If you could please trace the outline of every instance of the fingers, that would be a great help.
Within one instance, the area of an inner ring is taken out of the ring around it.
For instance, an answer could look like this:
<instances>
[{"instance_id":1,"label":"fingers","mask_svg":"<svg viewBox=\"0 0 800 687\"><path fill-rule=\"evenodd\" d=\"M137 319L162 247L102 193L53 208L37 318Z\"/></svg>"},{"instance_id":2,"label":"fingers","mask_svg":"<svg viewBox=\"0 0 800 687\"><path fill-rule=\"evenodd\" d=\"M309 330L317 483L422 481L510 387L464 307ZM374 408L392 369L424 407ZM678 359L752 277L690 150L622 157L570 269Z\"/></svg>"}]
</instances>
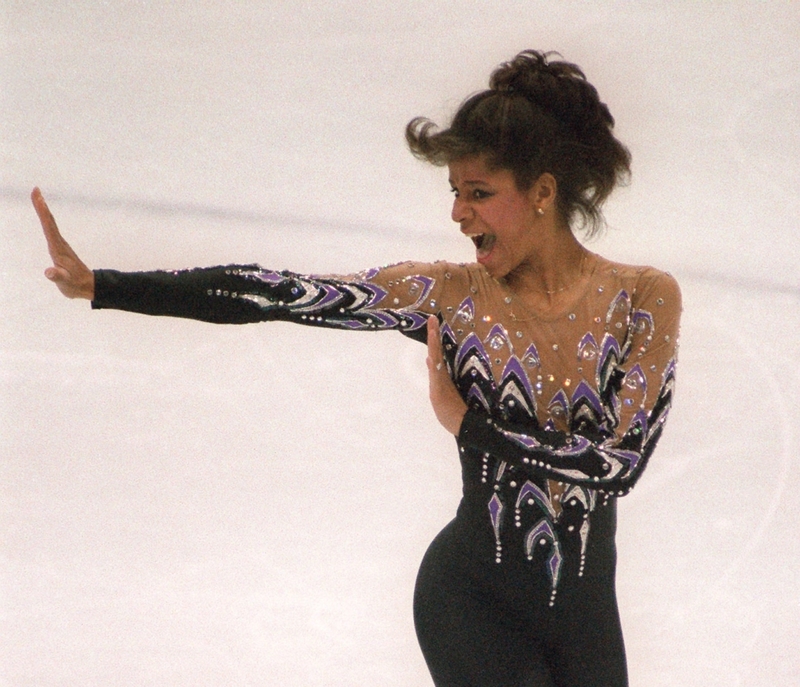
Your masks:
<instances>
[{"instance_id":1,"label":"fingers","mask_svg":"<svg viewBox=\"0 0 800 687\"><path fill-rule=\"evenodd\" d=\"M441 344L438 319L434 316L429 316L427 323L428 366L431 371L438 371L447 373L445 366Z\"/></svg>"},{"instance_id":2,"label":"fingers","mask_svg":"<svg viewBox=\"0 0 800 687\"><path fill-rule=\"evenodd\" d=\"M440 330L439 323L436 317L430 316L427 323L427 336L428 350L427 363L429 374L429 394L434 412L439 422L452 434L458 435L463 418L466 412L466 405L452 381L444 359L440 336Z\"/></svg>"},{"instance_id":3,"label":"fingers","mask_svg":"<svg viewBox=\"0 0 800 687\"><path fill-rule=\"evenodd\" d=\"M40 221L46 234L50 233L59 238L61 238L59 233L53 216L38 187L35 187L31 194L31 199Z\"/></svg>"},{"instance_id":4,"label":"fingers","mask_svg":"<svg viewBox=\"0 0 800 687\"><path fill-rule=\"evenodd\" d=\"M54 218L38 187L33 189L31 199L45 235L51 257L55 259L56 255L63 253L65 249L69 250L68 245L60 234Z\"/></svg>"},{"instance_id":5,"label":"fingers","mask_svg":"<svg viewBox=\"0 0 800 687\"><path fill-rule=\"evenodd\" d=\"M61 235L56 224L55 220L38 188L34 188L31 194L31 199L45 235L48 249L53 265L45 270L45 277L56 284L62 294L70 298L85 298L90 300L94 299L94 275L80 259Z\"/></svg>"}]
</instances>

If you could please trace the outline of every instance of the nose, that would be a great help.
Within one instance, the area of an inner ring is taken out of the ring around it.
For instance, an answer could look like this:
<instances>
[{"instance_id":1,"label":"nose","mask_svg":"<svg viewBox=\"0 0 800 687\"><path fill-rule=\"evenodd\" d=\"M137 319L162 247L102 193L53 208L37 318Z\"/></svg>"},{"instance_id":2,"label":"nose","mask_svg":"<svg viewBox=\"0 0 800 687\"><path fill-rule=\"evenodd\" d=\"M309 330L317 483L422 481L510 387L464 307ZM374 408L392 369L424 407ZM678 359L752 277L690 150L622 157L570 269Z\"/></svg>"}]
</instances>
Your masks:
<instances>
[{"instance_id":1,"label":"nose","mask_svg":"<svg viewBox=\"0 0 800 687\"><path fill-rule=\"evenodd\" d=\"M469 208L467 203L460 197L456 197L453 202L451 217L454 222L460 223L469 218Z\"/></svg>"}]
</instances>

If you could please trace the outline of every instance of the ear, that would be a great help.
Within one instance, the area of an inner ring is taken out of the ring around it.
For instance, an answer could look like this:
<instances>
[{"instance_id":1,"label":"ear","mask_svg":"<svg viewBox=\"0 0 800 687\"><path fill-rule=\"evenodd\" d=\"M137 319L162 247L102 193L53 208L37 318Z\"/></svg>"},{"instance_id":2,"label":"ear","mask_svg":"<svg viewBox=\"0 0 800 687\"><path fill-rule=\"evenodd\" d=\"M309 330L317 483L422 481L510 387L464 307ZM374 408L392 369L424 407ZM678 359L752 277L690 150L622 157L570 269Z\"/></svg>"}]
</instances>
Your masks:
<instances>
[{"instance_id":1,"label":"ear","mask_svg":"<svg viewBox=\"0 0 800 687\"><path fill-rule=\"evenodd\" d=\"M540 209L545 212L555 204L557 193L557 183L555 178L550 172L545 172L536 180L529 191L529 198L531 202L538 211Z\"/></svg>"}]
</instances>

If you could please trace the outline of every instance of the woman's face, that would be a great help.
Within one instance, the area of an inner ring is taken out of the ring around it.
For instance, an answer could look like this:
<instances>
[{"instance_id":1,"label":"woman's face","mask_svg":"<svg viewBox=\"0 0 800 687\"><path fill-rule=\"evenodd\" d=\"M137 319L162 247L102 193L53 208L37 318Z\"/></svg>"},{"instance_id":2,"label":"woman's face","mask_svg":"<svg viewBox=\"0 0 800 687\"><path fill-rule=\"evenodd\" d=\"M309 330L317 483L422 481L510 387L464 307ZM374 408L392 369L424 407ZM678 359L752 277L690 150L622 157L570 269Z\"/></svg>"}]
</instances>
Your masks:
<instances>
[{"instance_id":1,"label":"woman's face","mask_svg":"<svg viewBox=\"0 0 800 687\"><path fill-rule=\"evenodd\" d=\"M462 233L471 238L476 247L476 258L493 278L499 279L505 277L526 262L535 249L536 233L533 229L536 213L533 188L525 193L518 189L512 172L505 169L493 170L487 167L483 156L476 156L457 160L449 163L450 183L455 196L451 216L460 226Z\"/></svg>"}]
</instances>

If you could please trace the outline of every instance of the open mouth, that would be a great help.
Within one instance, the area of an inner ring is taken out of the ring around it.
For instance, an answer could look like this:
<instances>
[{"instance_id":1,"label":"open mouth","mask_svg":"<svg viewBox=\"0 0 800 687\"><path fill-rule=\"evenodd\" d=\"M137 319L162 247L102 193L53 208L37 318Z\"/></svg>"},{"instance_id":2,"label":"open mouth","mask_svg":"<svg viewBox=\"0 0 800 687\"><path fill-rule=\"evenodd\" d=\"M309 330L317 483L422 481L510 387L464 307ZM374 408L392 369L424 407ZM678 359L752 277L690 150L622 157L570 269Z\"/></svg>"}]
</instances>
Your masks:
<instances>
[{"instance_id":1,"label":"open mouth","mask_svg":"<svg viewBox=\"0 0 800 687\"><path fill-rule=\"evenodd\" d=\"M487 256L490 252L497 238L492 234L477 234L469 236L469 237L473 242L477 250L477 257L479 258Z\"/></svg>"}]
</instances>

